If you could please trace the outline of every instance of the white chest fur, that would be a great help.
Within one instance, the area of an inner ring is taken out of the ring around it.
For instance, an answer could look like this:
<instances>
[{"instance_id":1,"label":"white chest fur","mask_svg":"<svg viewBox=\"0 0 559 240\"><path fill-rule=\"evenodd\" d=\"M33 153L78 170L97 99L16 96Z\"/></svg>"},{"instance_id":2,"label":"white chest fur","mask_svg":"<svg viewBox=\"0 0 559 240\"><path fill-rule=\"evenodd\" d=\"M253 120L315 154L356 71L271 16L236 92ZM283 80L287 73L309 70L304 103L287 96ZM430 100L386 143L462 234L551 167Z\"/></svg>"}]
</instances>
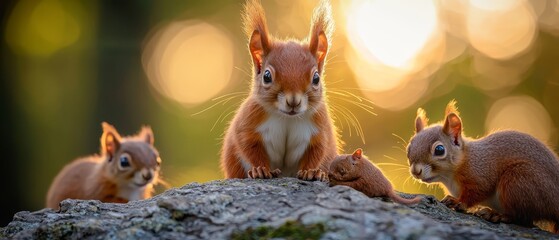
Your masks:
<instances>
[{"instance_id":1,"label":"white chest fur","mask_svg":"<svg viewBox=\"0 0 559 240\"><path fill-rule=\"evenodd\" d=\"M262 136L266 150L270 160L270 165L272 170L278 168L282 171L282 175L294 177L298 170L300 160L309 145L311 137L319 131L309 117L295 118L289 118L273 116L268 119L258 127L258 131Z\"/></svg>"},{"instance_id":2,"label":"white chest fur","mask_svg":"<svg viewBox=\"0 0 559 240\"><path fill-rule=\"evenodd\" d=\"M460 187L456 181L452 180L452 176L447 176L446 178L441 181L445 188L446 189L445 194L448 194L454 197L458 197L460 193Z\"/></svg>"}]
</instances>

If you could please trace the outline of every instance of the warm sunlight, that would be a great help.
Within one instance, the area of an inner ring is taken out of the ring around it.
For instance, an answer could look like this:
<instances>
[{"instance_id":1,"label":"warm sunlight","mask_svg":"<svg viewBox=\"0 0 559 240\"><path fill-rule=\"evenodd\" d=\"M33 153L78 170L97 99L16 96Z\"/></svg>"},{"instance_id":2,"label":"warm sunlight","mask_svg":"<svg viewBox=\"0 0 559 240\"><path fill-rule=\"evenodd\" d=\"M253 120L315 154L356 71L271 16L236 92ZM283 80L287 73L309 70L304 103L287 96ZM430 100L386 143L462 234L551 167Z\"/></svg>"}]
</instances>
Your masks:
<instances>
[{"instance_id":1,"label":"warm sunlight","mask_svg":"<svg viewBox=\"0 0 559 240\"><path fill-rule=\"evenodd\" d=\"M412 1L356 1L347 7L345 13L347 17L346 31L348 41L352 47L345 50L345 56L362 92L377 105L382 108L394 110L400 110L408 107L422 97L428 87L430 74L437 70L445 54L445 36L440 25L437 7L434 1L430 0Z\"/></svg>"},{"instance_id":2,"label":"warm sunlight","mask_svg":"<svg viewBox=\"0 0 559 240\"><path fill-rule=\"evenodd\" d=\"M187 106L199 104L213 97L226 87L231 78L234 56L233 44L227 35L219 29L205 22L193 21L186 22L175 22L162 29L151 38L144 51L143 60L144 68L153 87L160 93Z\"/></svg>"},{"instance_id":3,"label":"warm sunlight","mask_svg":"<svg viewBox=\"0 0 559 240\"><path fill-rule=\"evenodd\" d=\"M485 1L471 0L468 12L467 25L467 31L469 39L473 47L488 56L497 59L509 59L518 55L524 52L531 46L536 34L536 17L532 8L528 2L523 0L509 1Z\"/></svg>"},{"instance_id":4,"label":"warm sunlight","mask_svg":"<svg viewBox=\"0 0 559 240\"><path fill-rule=\"evenodd\" d=\"M512 129L531 134L535 137L544 142L551 144L550 139L555 128L548 112L538 101L531 97L527 96L515 96L500 99L492 105L487 115L486 124L486 130L489 132L499 130Z\"/></svg>"},{"instance_id":5,"label":"warm sunlight","mask_svg":"<svg viewBox=\"0 0 559 240\"><path fill-rule=\"evenodd\" d=\"M366 50L365 55L371 54L373 58L389 66L399 68L410 68L414 63L415 58L431 38L436 30L438 23L437 11L435 4L432 0L402 1L388 1L355 1L348 10L347 17L348 15L347 28L350 42L354 47Z\"/></svg>"}]
</instances>

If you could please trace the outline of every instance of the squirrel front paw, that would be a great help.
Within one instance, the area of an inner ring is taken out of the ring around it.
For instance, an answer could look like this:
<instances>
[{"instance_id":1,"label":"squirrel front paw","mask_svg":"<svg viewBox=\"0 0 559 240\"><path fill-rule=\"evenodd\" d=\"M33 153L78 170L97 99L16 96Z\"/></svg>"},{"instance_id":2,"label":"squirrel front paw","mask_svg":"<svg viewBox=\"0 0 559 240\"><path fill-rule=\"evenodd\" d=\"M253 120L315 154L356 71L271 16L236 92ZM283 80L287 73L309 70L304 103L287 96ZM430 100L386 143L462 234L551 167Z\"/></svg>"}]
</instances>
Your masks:
<instances>
[{"instance_id":1,"label":"squirrel front paw","mask_svg":"<svg viewBox=\"0 0 559 240\"><path fill-rule=\"evenodd\" d=\"M307 170L299 170L297 174L297 178L306 181L318 181L327 182L328 180L328 176L325 172L320 169L309 169Z\"/></svg>"},{"instance_id":2,"label":"squirrel front paw","mask_svg":"<svg viewBox=\"0 0 559 240\"><path fill-rule=\"evenodd\" d=\"M459 201L458 200L458 199L449 195L448 195L440 201L442 203L448 207L448 208L453 209L458 212L466 212L467 208L467 206L463 203Z\"/></svg>"},{"instance_id":3,"label":"squirrel front paw","mask_svg":"<svg viewBox=\"0 0 559 240\"><path fill-rule=\"evenodd\" d=\"M265 167L257 166L259 167L254 167L250 170L249 170L247 174L249 178L254 179L267 179L276 178L280 176L281 174L281 170L277 169L270 171Z\"/></svg>"},{"instance_id":4,"label":"squirrel front paw","mask_svg":"<svg viewBox=\"0 0 559 240\"><path fill-rule=\"evenodd\" d=\"M473 214L487 221L494 223L501 223L499 222L507 223L511 223L512 219L509 217L503 214L501 214L494 210L490 208L485 207L479 209L475 212Z\"/></svg>"}]
</instances>

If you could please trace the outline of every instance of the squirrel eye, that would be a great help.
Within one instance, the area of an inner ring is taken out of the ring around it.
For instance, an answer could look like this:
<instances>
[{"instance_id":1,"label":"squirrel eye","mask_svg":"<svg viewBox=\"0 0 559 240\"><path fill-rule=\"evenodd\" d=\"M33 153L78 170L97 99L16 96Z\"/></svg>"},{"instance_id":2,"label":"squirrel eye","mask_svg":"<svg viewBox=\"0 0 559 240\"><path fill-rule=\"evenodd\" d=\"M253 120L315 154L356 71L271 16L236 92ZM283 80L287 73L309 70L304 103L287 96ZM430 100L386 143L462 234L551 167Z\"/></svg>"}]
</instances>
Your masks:
<instances>
[{"instance_id":1,"label":"squirrel eye","mask_svg":"<svg viewBox=\"0 0 559 240\"><path fill-rule=\"evenodd\" d=\"M263 83L266 84L266 85L271 83L272 81L272 76L270 71L269 70L265 70L264 74L263 75Z\"/></svg>"},{"instance_id":2,"label":"squirrel eye","mask_svg":"<svg viewBox=\"0 0 559 240\"><path fill-rule=\"evenodd\" d=\"M124 155L121 155L119 159L119 163L121 168L125 168L130 167L130 165L129 156L126 154L122 154Z\"/></svg>"},{"instance_id":3,"label":"squirrel eye","mask_svg":"<svg viewBox=\"0 0 559 240\"><path fill-rule=\"evenodd\" d=\"M315 71L314 76L313 74L312 84L314 85L318 85L320 81L320 77L318 73L318 72Z\"/></svg>"},{"instance_id":4,"label":"squirrel eye","mask_svg":"<svg viewBox=\"0 0 559 240\"><path fill-rule=\"evenodd\" d=\"M443 156L445 153L445 147L442 145L437 145L434 150L434 155L437 156Z\"/></svg>"}]
</instances>

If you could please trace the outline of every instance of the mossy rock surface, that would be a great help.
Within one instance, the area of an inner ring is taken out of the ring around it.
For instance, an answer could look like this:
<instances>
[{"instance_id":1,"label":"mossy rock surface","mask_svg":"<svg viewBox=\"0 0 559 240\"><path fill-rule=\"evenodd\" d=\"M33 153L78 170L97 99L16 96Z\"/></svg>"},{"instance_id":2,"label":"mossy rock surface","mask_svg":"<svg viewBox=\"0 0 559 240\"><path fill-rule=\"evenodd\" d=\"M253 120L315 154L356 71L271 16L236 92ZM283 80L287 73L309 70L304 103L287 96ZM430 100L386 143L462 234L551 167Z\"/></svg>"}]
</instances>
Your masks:
<instances>
[{"instance_id":1,"label":"mossy rock surface","mask_svg":"<svg viewBox=\"0 0 559 240\"><path fill-rule=\"evenodd\" d=\"M7 226L0 229L0 238L47 239L186 239L370 239L557 239L559 236L544 231L505 224L494 224L470 215L458 213L448 209L431 196L424 196L420 204L409 207L378 198L369 198L359 192L344 186L329 187L322 182L306 182L291 178L268 180L221 180L202 184L194 183L170 190L150 199L122 204L102 203L98 201L66 200L62 202L60 210L45 209L34 212L18 212Z\"/></svg>"}]
</instances>

